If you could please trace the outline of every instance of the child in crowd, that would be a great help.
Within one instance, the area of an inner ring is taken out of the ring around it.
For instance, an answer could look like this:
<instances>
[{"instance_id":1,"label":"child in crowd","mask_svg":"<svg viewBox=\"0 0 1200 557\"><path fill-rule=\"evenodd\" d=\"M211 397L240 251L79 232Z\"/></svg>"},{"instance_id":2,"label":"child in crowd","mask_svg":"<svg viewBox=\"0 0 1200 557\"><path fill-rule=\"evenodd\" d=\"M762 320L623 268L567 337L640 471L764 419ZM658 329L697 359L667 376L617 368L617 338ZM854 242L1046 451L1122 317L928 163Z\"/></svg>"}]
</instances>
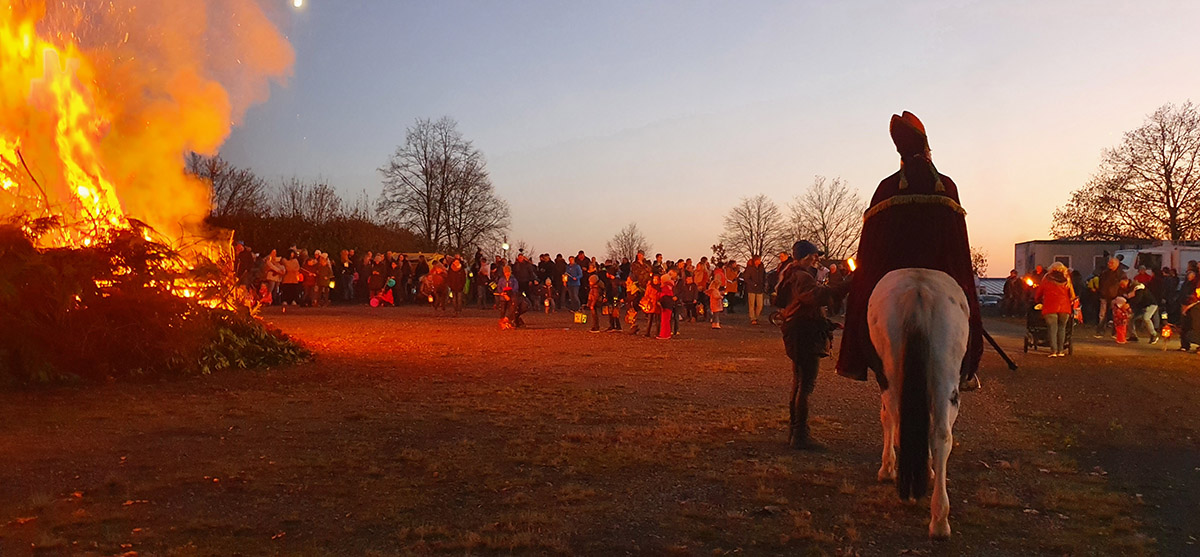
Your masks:
<instances>
[{"instance_id":1,"label":"child in crowd","mask_svg":"<svg viewBox=\"0 0 1200 557\"><path fill-rule=\"evenodd\" d=\"M631 334L636 335L638 330L638 312L640 308L640 304L643 293L639 288L631 276L626 279L625 287L624 304L626 315L626 320L631 328Z\"/></svg>"},{"instance_id":2,"label":"child in crowd","mask_svg":"<svg viewBox=\"0 0 1200 557\"><path fill-rule=\"evenodd\" d=\"M540 294L543 299L543 304L545 312L548 316L554 309L555 297L553 293L553 287L551 278L546 278L542 286Z\"/></svg>"},{"instance_id":3,"label":"child in crowd","mask_svg":"<svg viewBox=\"0 0 1200 557\"><path fill-rule=\"evenodd\" d=\"M592 322L592 326L590 332L595 333L601 332L599 326L599 316L600 312L605 306L605 300L604 287L598 275L593 274L588 277L589 287L587 301L587 307L590 313L589 318Z\"/></svg>"},{"instance_id":4,"label":"child in crowd","mask_svg":"<svg viewBox=\"0 0 1200 557\"><path fill-rule=\"evenodd\" d=\"M317 280L319 271L316 258L308 258L300 270L301 277L301 281L303 285L304 297L303 306L313 307L317 305Z\"/></svg>"},{"instance_id":5,"label":"child in crowd","mask_svg":"<svg viewBox=\"0 0 1200 557\"><path fill-rule=\"evenodd\" d=\"M659 282L660 290L659 300L660 314L660 331L658 337L660 339L670 339L672 336L672 324L674 323L673 312L675 305L673 270L669 274L662 277Z\"/></svg>"},{"instance_id":6,"label":"child in crowd","mask_svg":"<svg viewBox=\"0 0 1200 557\"><path fill-rule=\"evenodd\" d=\"M617 332L621 331L621 284L614 269L611 267L607 269L607 279L605 283L607 287L607 294L608 306L605 313L609 316L609 325L605 332Z\"/></svg>"},{"instance_id":7,"label":"child in crowd","mask_svg":"<svg viewBox=\"0 0 1200 557\"><path fill-rule=\"evenodd\" d=\"M678 311L682 312L681 318L685 319L689 322L694 322L697 317L697 310L696 306L698 289L695 283L694 278L691 274L687 274L677 290L676 294L677 302L676 306Z\"/></svg>"},{"instance_id":8,"label":"child in crowd","mask_svg":"<svg viewBox=\"0 0 1200 557\"><path fill-rule=\"evenodd\" d=\"M647 287L640 303L640 308L647 316L647 339L656 334L655 327L660 317L659 297L661 281L659 275L654 275ZM636 335L636 326L634 333Z\"/></svg>"},{"instance_id":9,"label":"child in crowd","mask_svg":"<svg viewBox=\"0 0 1200 557\"><path fill-rule=\"evenodd\" d=\"M1117 344L1125 344L1127 341L1127 329L1129 321L1132 315L1132 310L1124 297L1117 296L1113 301L1113 321Z\"/></svg>"}]
</instances>

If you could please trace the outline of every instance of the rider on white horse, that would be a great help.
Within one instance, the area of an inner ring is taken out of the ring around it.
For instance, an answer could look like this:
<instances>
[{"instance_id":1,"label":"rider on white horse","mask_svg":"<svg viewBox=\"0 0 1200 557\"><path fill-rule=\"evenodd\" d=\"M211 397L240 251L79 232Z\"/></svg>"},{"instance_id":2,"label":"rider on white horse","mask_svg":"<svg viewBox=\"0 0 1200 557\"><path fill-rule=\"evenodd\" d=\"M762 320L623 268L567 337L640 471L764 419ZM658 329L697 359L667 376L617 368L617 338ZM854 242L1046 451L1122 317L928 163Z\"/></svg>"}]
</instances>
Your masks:
<instances>
[{"instance_id":1,"label":"rider on white horse","mask_svg":"<svg viewBox=\"0 0 1200 557\"><path fill-rule=\"evenodd\" d=\"M882 371L879 357L869 337L867 318L868 301L877 283L891 271L904 268L920 268L938 270L948 274L962 288L970 309L970 331L967 350L960 369L965 391L977 385L975 376L983 349L983 333L965 220L965 212L959 203L957 187L950 178L937 172L933 165L924 126L916 116L904 111L903 116L893 116L890 127L891 136L901 157L901 169L880 183L864 216L863 228L857 254L857 276L847 298L845 323L836 372L846 377L866 381L868 366L882 379Z\"/></svg>"}]
</instances>

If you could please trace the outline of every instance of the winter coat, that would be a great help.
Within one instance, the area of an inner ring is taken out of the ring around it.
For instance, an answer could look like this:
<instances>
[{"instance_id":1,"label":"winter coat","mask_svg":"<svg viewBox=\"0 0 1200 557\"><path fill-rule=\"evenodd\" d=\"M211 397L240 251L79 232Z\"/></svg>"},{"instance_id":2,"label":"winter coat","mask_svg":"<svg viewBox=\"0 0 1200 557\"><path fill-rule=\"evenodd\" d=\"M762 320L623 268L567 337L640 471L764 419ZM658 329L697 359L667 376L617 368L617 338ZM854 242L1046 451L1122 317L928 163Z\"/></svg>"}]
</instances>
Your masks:
<instances>
[{"instance_id":1,"label":"winter coat","mask_svg":"<svg viewBox=\"0 0 1200 557\"><path fill-rule=\"evenodd\" d=\"M845 295L850 286L850 281L846 281L843 285L836 287L823 286L818 283L811 268L801 268L797 265L791 265L784 272L778 290L780 296L787 300L787 305L781 312L785 320L782 332L787 355L794 360L802 356L814 354L825 356L831 352L832 330L829 322L822 311L822 307L829 305L830 301Z\"/></svg>"},{"instance_id":2,"label":"winter coat","mask_svg":"<svg viewBox=\"0 0 1200 557\"><path fill-rule=\"evenodd\" d=\"M277 282L282 280L284 273L286 269L279 259L278 257L272 258L267 257L265 267L266 271L265 276L265 280L272 282Z\"/></svg>"},{"instance_id":3,"label":"winter coat","mask_svg":"<svg viewBox=\"0 0 1200 557\"><path fill-rule=\"evenodd\" d=\"M635 283L644 288L650 282L652 274L650 265L643 261L634 261L631 265L631 275Z\"/></svg>"},{"instance_id":4,"label":"winter coat","mask_svg":"<svg viewBox=\"0 0 1200 557\"><path fill-rule=\"evenodd\" d=\"M1129 304L1133 310L1140 313L1150 306L1159 304L1157 300L1146 286L1136 287L1131 293L1126 296Z\"/></svg>"},{"instance_id":5,"label":"winter coat","mask_svg":"<svg viewBox=\"0 0 1200 557\"><path fill-rule=\"evenodd\" d=\"M1035 301L1042 303L1042 315L1061 314L1069 314L1073 312L1073 300L1075 296L1074 290L1071 284L1061 273L1051 272L1046 275L1045 279L1038 287L1035 294Z\"/></svg>"},{"instance_id":6,"label":"winter coat","mask_svg":"<svg viewBox=\"0 0 1200 557\"><path fill-rule=\"evenodd\" d=\"M467 278L465 269L460 268L457 271L452 268L446 273L446 282L451 292L462 294L464 292Z\"/></svg>"},{"instance_id":7,"label":"winter coat","mask_svg":"<svg viewBox=\"0 0 1200 557\"><path fill-rule=\"evenodd\" d=\"M580 281L583 276L583 269L576 263L567 266L565 274L568 276L567 286L574 287L580 286Z\"/></svg>"},{"instance_id":8,"label":"winter coat","mask_svg":"<svg viewBox=\"0 0 1200 557\"><path fill-rule=\"evenodd\" d=\"M693 274L695 284L704 289L707 289L711 275L707 265L708 264L697 264Z\"/></svg>"},{"instance_id":9,"label":"winter coat","mask_svg":"<svg viewBox=\"0 0 1200 557\"><path fill-rule=\"evenodd\" d=\"M300 269L301 265L297 259L288 259L283 262L284 270L282 282L286 284L296 284L301 282L302 278L300 274Z\"/></svg>"},{"instance_id":10,"label":"winter coat","mask_svg":"<svg viewBox=\"0 0 1200 557\"><path fill-rule=\"evenodd\" d=\"M766 269L761 263L757 265L748 265L742 275L744 280L744 288L747 293L756 294L762 294L766 292Z\"/></svg>"},{"instance_id":11,"label":"winter coat","mask_svg":"<svg viewBox=\"0 0 1200 557\"><path fill-rule=\"evenodd\" d=\"M603 305L605 300L603 281L597 280L589 286L587 305L588 309L597 309Z\"/></svg>"},{"instance_id":12,"label":"winter coat","mask_svg":"<svg viewBox=\"0 0 1200 557\"><path fill-rule=\"evenodd\" d=\"M318 264L314 263L310 265L306 263L301 269L301 281L306 286L316 286L318 283L318 279L320 268Z\"/></svg>"},{"instance_id":13,"label":"winter coat","mask_svg":"<svg viewBox=\"0 0 1200 557\"><path fill-rule=\"evenodd\" d=\"M715 313L724 311L724 294L723 289L725 281L715 276L710 282L706 294L708 295L710 304L710 310Z\"/></svg>"},{"instance_id":14,"label":"winter coat","mask_svg":"<svg viewBox=\"0 0 1200 557\"><path fill-rule=\"evenodd\" d=\"M676 290L676 297L680 303L691 304L697 300L698 289L695 283L689 284L685 282L679 285Z\"/></svg>"},{"instance_id":15,"label":"winter coat","mask_svg":"<svg viewBox=\"0 0 1200 557\"><path fill-rule=\"evenodd\" d=\"M738 267L732 266L724 269L724 274L726 278L725 290L727 294L737 294L738 290L738 279L740 271Z\"/></svg>"},{"instance_id":16,"label":"winter coat","mask_svg":"<svg viewBox=\"0 0 1200 557\"><path fill-rule=\"evenodd\" d=\"M663 279L659 295L659 303L660 309L674 309L676 301L674 284L672 281Z\"/></svg>"},{"instance_id":17,"label":"winter coat","mask_svg":"<svg viewBox=\"0 0 1200 557\"><path fill-rule=\"evenodd\" d=\"M658 301L659 295L659 290L652 284L647 286L645 292L642 296L640 302L640 309L647 314L659 313L660 309Z\"/></svg>"},{"instance_id":18,"label":"winter coat","mask_svg":"<svg viewBox=\"0 0 1200 557\"><path fill-rule=\"evenodd\" d=\"M1119 269L1106 269L1100 274L1098 291L1101 299L1111 300L1119 295L1120 281L1126 278L1125 273Z\"/></svg>"},{"instance_id":19,"label":"winter coat","mask_svg":"<svg viewBox=\"0 0 1200 557\"><path fill-rule=\"evenodd\" d=\"M1118 307L1113 307L1113 322L1115 326L1122 326L1127 324L1132 315L1132 309L1129 304L1125 304Z\"/></svg>"}]
</instances>

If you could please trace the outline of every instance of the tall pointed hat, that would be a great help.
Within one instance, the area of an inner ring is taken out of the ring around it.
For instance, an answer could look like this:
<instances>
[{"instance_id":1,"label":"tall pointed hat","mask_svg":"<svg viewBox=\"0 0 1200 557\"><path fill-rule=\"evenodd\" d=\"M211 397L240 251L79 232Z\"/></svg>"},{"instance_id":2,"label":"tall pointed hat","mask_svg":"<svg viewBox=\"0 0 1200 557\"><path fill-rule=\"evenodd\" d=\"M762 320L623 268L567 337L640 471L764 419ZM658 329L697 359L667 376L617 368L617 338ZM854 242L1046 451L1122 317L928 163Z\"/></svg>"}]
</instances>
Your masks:
<instances>
[{"instance_id":1,"label":"tall pointed hat","mask_svg":"<svg viewBox=\"0 0 1200 557\"><path fill-rule=\"evenodd\" d=\"M928 140L923 123L912 113L905 111L900 115L893 115L890 122L890 134L901 157L923 154L928 147Z\"/></svg>"}]
</instances>

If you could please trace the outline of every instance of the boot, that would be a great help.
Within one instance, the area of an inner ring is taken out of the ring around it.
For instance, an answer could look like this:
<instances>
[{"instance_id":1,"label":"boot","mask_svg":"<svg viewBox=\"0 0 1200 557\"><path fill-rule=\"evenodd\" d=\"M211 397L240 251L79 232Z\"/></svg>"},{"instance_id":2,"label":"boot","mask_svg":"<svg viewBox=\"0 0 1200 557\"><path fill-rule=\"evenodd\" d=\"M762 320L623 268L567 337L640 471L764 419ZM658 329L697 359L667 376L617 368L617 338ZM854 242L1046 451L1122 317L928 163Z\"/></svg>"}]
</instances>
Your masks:
<instances>
[{"instance_id":1,"label":"boot","mask_svg":"<svg viewBox=\"0 0 1200 557\"><path fill-rule=\"evenodd\" d=\"M789 427L789 444L793 449L819 451L825 447L811 438L808 422L808 404L807 397L802 394L792 400L790 428Z\"/></svg>"}]
</instances>

